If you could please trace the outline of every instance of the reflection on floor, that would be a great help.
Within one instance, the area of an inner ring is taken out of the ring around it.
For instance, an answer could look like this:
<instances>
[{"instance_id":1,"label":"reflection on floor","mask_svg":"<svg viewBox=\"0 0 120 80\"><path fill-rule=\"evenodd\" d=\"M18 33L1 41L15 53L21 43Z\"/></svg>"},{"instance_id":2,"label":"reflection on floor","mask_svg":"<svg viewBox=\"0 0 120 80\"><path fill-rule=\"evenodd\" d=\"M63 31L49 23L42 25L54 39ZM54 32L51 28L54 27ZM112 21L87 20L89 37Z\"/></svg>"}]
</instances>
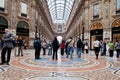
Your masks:
<instances>
[{"instance_id":1,"label":"reflection on floor","mask_svg":"<svg viewBox=\"0 0 120 80\"><path fill-rule=\"evenodd\" d=\"M24 56L22 57L14 57L14 55L12 55L12 57L10 65L1 65L0 68L0 80L120 80L120 59L116 59L115 56L112 58L111 58L107 56L100 56L98 60L95 59L94 52L91 51L89 54L82 54L82 59L76 58L75 52L73 59L66 58L66 56L62 56L62 58L60 54L58 54L59 57L57 61L53 61L50 56L47 55L43 56L41 52L41 59L34 59L34 51L33 49L29 49L24 51Z\"/></svg>"}]
</instances>

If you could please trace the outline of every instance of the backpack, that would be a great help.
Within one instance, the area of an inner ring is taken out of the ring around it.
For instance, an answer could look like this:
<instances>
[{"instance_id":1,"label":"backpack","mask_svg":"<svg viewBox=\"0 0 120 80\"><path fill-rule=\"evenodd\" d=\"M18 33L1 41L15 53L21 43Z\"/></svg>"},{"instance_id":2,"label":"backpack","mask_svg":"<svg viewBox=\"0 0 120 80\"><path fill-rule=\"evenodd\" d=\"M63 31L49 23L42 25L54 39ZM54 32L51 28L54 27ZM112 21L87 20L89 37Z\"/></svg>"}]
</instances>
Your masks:
<instances>
[{"instance_id":1,"label":"backpack","mask_svg":"<svg viewBox=\"0 0 120 80\"><path fill-rule=\"evenodd\" d=\"M81 43L83 42L79 41L77 43L77 47L80 48L81 48L83 44Z\"/></svg>"}]
</instances>

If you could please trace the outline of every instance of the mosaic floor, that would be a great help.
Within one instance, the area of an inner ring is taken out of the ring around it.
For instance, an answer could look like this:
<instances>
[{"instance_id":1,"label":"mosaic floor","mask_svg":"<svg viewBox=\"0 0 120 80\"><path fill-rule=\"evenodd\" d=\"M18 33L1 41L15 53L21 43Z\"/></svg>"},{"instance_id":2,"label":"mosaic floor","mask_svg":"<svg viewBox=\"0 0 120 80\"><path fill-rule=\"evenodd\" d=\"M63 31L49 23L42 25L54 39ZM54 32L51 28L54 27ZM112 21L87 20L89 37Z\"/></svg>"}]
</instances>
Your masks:
<instances>
[{"instance_id":1,"label":"mosaic floor","mask_svg":"<svg viewBox=\"0 0 120 80\"><path fill-rule=\"evenodd\" d=\"M14 57L14 55L12 55L12 59L11 60L10 65L1 65L0 68L0 80L120 80L120 59L116 59L115 57L111 58L110 59L107 55L106 57L102 56L102 57L100 56L98 60L96 60L93 52L90 52L90 54L83 54L81 59L77 58L76 57L74 54L73 59L66 58L65 56L57 55L59 56L58 61L53 61L51 58L51 56L45 55L46 56L41 55L41 59L34 59L34 50L28 50L24 51L25 55L22 57Z\"/></svg>"}]
</instances>

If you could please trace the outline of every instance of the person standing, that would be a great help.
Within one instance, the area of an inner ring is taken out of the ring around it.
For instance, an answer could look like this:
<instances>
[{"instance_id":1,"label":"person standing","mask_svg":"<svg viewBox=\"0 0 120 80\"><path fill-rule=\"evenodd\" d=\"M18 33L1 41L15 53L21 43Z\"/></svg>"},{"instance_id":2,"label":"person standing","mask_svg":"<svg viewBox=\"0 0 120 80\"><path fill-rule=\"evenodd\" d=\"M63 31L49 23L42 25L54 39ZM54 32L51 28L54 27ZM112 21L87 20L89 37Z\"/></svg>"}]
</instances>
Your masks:
<instances>
[{"instance_id":1,"label":"person standing","mask_svg":"<svg viewBox=\"0 0 120 80\"><path fill-rule=\"evenodd\" d=\"M70 58L73 59L74 46L74 41L71 36L67 41L68 45L67 50L67 59L69 56L70 53Z\"/></svg>"},{"instance_id":2,"label":"person standing","mask_svg":"<svg viewBox=\"0 0 120 80\"><path fill-rule=\"evenodd\" d=\"M18 56L20 56L20 52L22 57L23 55L23 45L24 45L23 41L21 37L19 37L18 42Z\"/></svg>"},{"instance_id":3,"label":"person standing","mask_svg":"<svg viewBox=\"0 0 120 80\"><path fill-rule=\"evenodd\" d=\"M2 46L2 41L0 39L0 49Z\"/></svg>"},{"instance_id":4,"label":"person standing","mask_svg":"<svg viewBox=\"0 0 120 80\"><path fill-rule=\"evenodd\" d=\"M53 55L52 57L53 61L55 57L57 61L58 58L57 57L57 52L59 47L59 43L56 37L55 38L52 44L53 50Z\"/></svg>"},{"instance_id":5,"label":"person standing","mask_svg":"<svg viewBox=\"0 0 120 80\"><path fill-rule=\"evenodd\" d=\"M120 41L116 41L115 46L116 51L117 53L116 57L119 58L120 56Z\"/></svg>"},{"instance_id":6,"label":"person standing","mask_svg":"<svg viewBox=\"0 0 120 80\"><path fill-rule=\"evenodd\" d=\"M102 47L103 50L101 56L106 56L106 42L104 41L103 40Z\"/></svg>"},{"instance_id":7,"label":"person standing","mask_svg":"<svg viewBox=\"0 0 120 80\"><path fill-rule=\"evenodd\" d=\"M24 48L26 51L27 47L27 43L25 39L24 41Z\"/></svg>"},{"instance_id":8,"label":"person standing","mask_svg":"<svg viewBox=\"0 0 120 80\"><path fill-rule=\"evenodd\" d=\"M7 63L5 64L9 65L11 54L11 50L13 47L13 36L10 32L9 29L5 29L5 35L4 33L2 38L3 44L3 48L1 54L1 64L0 62L1 65ZM6 54L7 51L7 56ZM7 58L7 59L6 60L6 58Z\"/></svg>"},{"instance_id":9,"label":"person standing","mask_svg":"<svg viewBox=\"0 0 120 80\"><path fill-rule=\"evenodd\" d=\"M49 56L52 55L52 42L49 42L48 45L48 54Z\"/></svg>"},{"instance_id":10,"label":"person standing","mask_svg":"<svg viewBox=\"0 0 120 80\"><path fill-rule=\"evenodd\" d=\"M65 43L62 39L61 47L60 45L61 49L61 54L63 57L64 53Z\"/></svg>"},{"instance_id":11,"label":"person standing","mask_svg":"<svg viewBox=\"0 0 120 80\"><path fill-rule=\"evenodd\" d=\"M65 43L65 51L66 55L70 55L69 54L67 51L68 46L69 42L67 40Z\"/></svg>"},{"instance_id":12,"label":"person standing","mask_svg":"<svg viewBox=\"0 0 120 80\"><path fill-rule=\"evenodd\" d=\"M108 48L109 52L109 57L113 57L114 48L114 44L113 41L111 41L108 43L109 49Z\"/></svg>"},{"instance_id":13,"label":"person standing","mask_svg":"<svg viewBox=\"0 0 120 80\"><path fill-rule=\"evenodd\" d=\"M80 38L78 38L77 45L77 58L81 58L82 50L83 43L82 42Z\"/></svg>"},{"instance_id":14,"label":"person standing","mask_svg":"<svg viewBox=\"0 0 120 80\"><path fill-rule=\"evenodd\" d=\"M96 59L98 59L100 48L100 42L96 39L93 43L95 54L96 55Z\"/></svg>"},{"instance_id":15,"label":"person standing","mask_svg":"<svg viewBox=\"0 0 120 80\"><path fill-rule=\"evenodd\" d=\"M42 43L43 55L47 55L46 54L47 43L46 40L43 40Z\"/></svg>"},{"instance_id":16,"label":"person standing","mask_svg":"<svg viewBox=\"0 0 120 80\"><path fill-rule=\"evenodd\" d=\"M102 56L103 50L103 41L101 39L100 44L100 53Z\"/></svg>"},{"instance_id":17,"label":"person standing","mask_svg":"<svg viewBox=\"0 0 120 80\"><path fill-rule=\"evenodd\" d=\"M87 41L85 44L85 49L87 55L88 53L89 46Z\"/></svg>"},{"instance_id":18,"label":"person standing","mask_svg":"<svg viewBox=\"0 0 120 80\"><path fill-rule=\"evenodd\" d=\"M18 36L16 36L14 42L14 46L15 52L14 53L16 57L18 54L18 42L19 44L18 40Z\"/></svg>"},{"instance_id":19,"label":"person standing","mask_svg":"<svg viewBox=\"0 0 120 80\"><path fill-rule=\"evenodd\" d=\"M39 38L35 38L33 45L34 45L35 51L35 59L41 59L40 56L41 44L41 42Z\"/></svg>"}]
</instances>

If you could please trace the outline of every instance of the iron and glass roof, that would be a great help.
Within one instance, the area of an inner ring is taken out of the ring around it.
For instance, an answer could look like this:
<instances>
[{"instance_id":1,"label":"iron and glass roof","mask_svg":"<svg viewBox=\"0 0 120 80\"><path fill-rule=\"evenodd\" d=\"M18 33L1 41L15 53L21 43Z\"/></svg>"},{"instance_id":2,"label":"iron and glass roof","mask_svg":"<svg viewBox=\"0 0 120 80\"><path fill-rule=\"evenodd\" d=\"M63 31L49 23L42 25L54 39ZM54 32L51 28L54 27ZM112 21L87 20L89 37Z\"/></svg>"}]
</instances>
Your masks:
<instances>
[{"instance_id":1,"label":"iron and glass roof","mask_svg":"<svg viewBox=\"0 0 120 80\"><path fill-rule=\"evenodd\" d=\"M50 12L53 22L54 23L66 23L68 19L73 5L74 1L75 0L47 0L47 2Z\"/></svg>"}]
</instances>

